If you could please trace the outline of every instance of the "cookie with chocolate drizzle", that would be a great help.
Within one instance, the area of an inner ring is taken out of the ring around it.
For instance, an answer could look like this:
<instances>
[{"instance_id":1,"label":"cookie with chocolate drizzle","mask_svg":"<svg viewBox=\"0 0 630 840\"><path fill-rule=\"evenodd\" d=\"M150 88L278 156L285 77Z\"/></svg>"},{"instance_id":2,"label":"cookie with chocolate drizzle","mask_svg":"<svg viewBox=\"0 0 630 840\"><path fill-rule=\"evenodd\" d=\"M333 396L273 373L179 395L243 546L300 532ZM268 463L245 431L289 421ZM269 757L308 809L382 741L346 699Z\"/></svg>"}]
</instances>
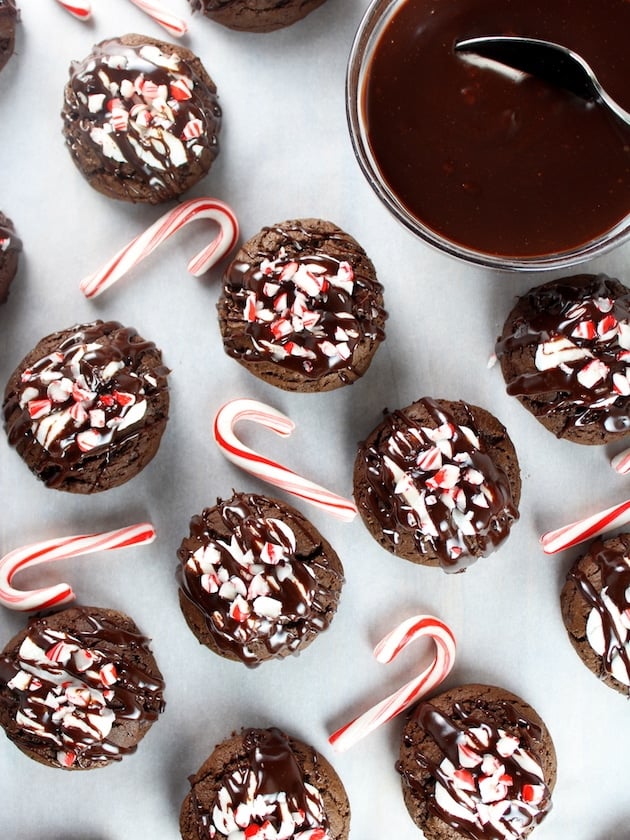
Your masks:
<instances>
[{"instance_id":1,"label":"cookie with chocolate drizzle","mask_svg":"<svg viewBox=\"0 0 630 840\"><path fill-rule=\"evenodd\" d=\"M572 645L586 666L608 686L625 695L630 695L630 533L622 533L607 540L598 539L591 543L586 552L578 557L569 571L561 595L561 609L564 622Z\"/></svg>"},{"instance_id":2,"label":"cookie with chocolate drizzle","mask_svg":"<svg viewBox=\"0 0 630 840\"><path fill-rule=\"evenodd\" d=\"M386 413L385 418L359 446L354 467L354 498L361 517L369 531L381 546L396 555L421 565L440 566L447 572L460 572L480 557L489 555L505 540L518 517L521 483L517 455L505 428L489 411L462 401L456 402L425 397L402 409Z\"/></svg>"},{"instance_id":3,"label":"cookie with chocolate drizzle","mask_svg":"<svg viewBox=\"0 0 630 840\"><path fill-rule=\"evenodd\" d=\"M50 767L71 770L87 770L105 766L133 752L163 710L163 679L147 640L129 617L114 610L89 607L74 607L49 616L32 619L24 629L8 642L0 655L0 723L9 739L27 756Z\"/></svg>"},{"instance_id":4,"label":"cookie with chocolate drizzle","mask_svg":"<svg viewBox=\"0 0 630 840\"><path fill-rule=\"evenodd\" d=\"M225 273L222 293L218 303L219 323L226 353L264 381L290 391L313 392L328 391L354 382L366 372L378 347L385 337L382 285L377 281L373 264L357 241L333 223L318 219L301 219L287 221L264 228L241 248Z\"/></svg>"},{"instance_id":5,"label":"cookie with chocolate drizzle","mask_svg":"<svg viewBox=\"0 0 630 840\"><path fill-rule=\"evenodd\" d=\"M301 652L330 624L336 612L344 580L342 563L332 547L303 515L286 503L254 494L235 493L228 501L218 500L215 506L192 518L189 536L183 540L178 552L179 601L186 622L201 644L224 657L254 667L267 660Z\"/></svg>"},{"instance_id":6,"label":"cookie with chocolate drizzle","mask_svg":"<svg viewBox=\"0 0 630 840\"><path fill-rule=\"evenodd\" d=\"M73 161L92 187L111 198L155 204L179 197L207 174L218 153L218 137L222 117L215 84L198 57L185 47L137 34L130 34L100 42L85 59L71 63L69 80L65 86L62 112L64 137Z\"/></svg>"},{"instance_id":7,"label":"cookie with chocolate drizzle","mask_svg":"<svg viewBox=\"0 0 630 840\"><path fill-rule=\"evenodd\" d=\"M556 781L556 755L551 737L543 721L534 709L520 697L499 687L471 684L448 690L416 707L404 729L397 768L401 776L404 800L411 817L427 840L499 840L526 837L544 820L551 808L551 795Z\"/></svg>"},{"instance_id":8,"label":"cookie with chocolate drizzle","mask_svg":"<svg viewBox=\"0 0 630 840\"><path fill-rule=\"evenodd\" d=\"M582 274L559 279L535 287L519 298L507 318L496 348L507 389L537 420L557 437L581 444L601 445L621 438L630 432L630 290L616 279L601 275Z\"/></svg>"},{"instance_id":9,"label":"cookie with chocolate drizzle","mask_svg":"<svg viewBox=\"0 0 630 840\"><path fill-rule=\"evenodd\" d=\"M153 343L144 339L134 330L114 321L99 321L78 325L45 337L20 363L10 377L5 390L3 409L8 439L33 473L50 488L85 494L103 491L124 483L140 472L156 454L168 419L169 397L167 382L168 369L163 365L161 353Z\"/></svg>"},{"instance_id":10,"label":"cookie with chocolate drizzle","mask_svg":"<svg viewBox=\"0 0 630 840\"><path fill-rule=\"evenodd\" d=\"M183 840L227 840L232 837L280 836L284 838L311 838L319 840L347 840L349 835L350 807L344 787L335 770L325 758L312 747L273 727L266 729L246 729L219 744L197 772L189 779L191 788L182 805L180 816L180 830Z\"/></svg>"},{"instance_id":11,"label":"cookie with chocolate drizzle","mask_svg":"<svg viewBox=\"0 0 630 840\"><path fill-rule=\"evenodd\" d=\"M0 212L0 304L5 303L8 297L11 285L18 270L19 256L22 249L22 241L17 235L12 220Z\"/></svg>"}]
</instances>

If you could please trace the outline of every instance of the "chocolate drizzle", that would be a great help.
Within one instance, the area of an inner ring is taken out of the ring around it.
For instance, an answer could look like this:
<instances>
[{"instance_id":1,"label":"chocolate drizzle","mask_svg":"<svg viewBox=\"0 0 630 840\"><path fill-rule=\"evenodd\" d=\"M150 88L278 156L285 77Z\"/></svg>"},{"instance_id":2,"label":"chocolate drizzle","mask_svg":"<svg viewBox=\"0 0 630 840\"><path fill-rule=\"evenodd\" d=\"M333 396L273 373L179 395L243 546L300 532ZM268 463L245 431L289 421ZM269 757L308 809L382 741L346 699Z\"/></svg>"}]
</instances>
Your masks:
<instances>
[{"instance_id":1,"label":"chocolate drizzle","mask_svg":"<svg viewBox=\"0 0 630 840\"><path fill-rule=\"evenodd\" d=\"M498 705L499 717L505 720L505 728L490 722L481 703L467 712L462 704L455 705L451 716L445 714L430 703L421 703L414 714L415 719L438 749L416 750L415 757L418 767L428 772L436 782L427 802L428 809L454 830L473 840L500 840L523 837L546 816L551 807L550 791L543 777L543 772L536 749L542 735L540 727L525 718L507 701L500 701ZM411 771L405 771L399 766L405 784L423 796L427 795L426 785Z\"/></svg>"},{"instance_id":2,"label":"chocolate drizzle","mask_svg":"<svg viewBox=\"0 0 630 840\"><path fill-rule=\"evenodd\" d=\"M164 707L163 696L164 683L158 670L150 671L143 662L151 656L146 637L113 621L106 613L73 608L73 625L79 624L87 630L69 626L67 632L56 628L60 623L39 618L31 623L19 648L3 654L0 658L0 686L10 691L15 707L16 729L8 735L27 751L56 753L58 766L82 769L119 759L136 750L136 743L125 734L119 735L116 728L126 729L125 721L130 721L140 733L155 721Z\"/></svg>"},{"instance_id":3,"label":"chocolate drizzle","mask_svg":"<svg viewBox=\"0 0 630 840\"><path fill-rule=\"evenodd\" d=\"M620 548L615 548L601 540L596 540L589 549L589 556L596 567L599 584L597 588L577 563L569 572L567 578L575 583L580 594L600 618L604 644L604 650L600 653L603 670L614 677L613 666L622 667L625 677L622 681L630 690L630 629L620 623L621 616L630 614L630 559L627 552ZM617 615L612 615L611 605Z\"/></svg>"},{"instance_id":4,"label":"chocolate drizzle","mask_svg":"<svg viewBox=\"0 0 630 840\"><path fill-rule=\"evenodd\" d=\"M562 436L568 427L596 424L607 431L623 433L630 430L630 387L627 377L630 343L630 292L618 282L603 275L580 275L534 288L520 299L513 319L496 345L497 357L516 353L528 360L524 373L510 377L507 383L507 393L524 399L537 416L564 417L564 422L557 436ZM587 368L597 367L595 377L589 377Z\"/></svg>"},{"instance_id":5,"label":"chocolate drizzle","mask_svg":"<svg viewBox=\"0 0 630 840\"><path fill-rule=\"evenodd\" d=\"M382 286L366 271L366 258L361 248L347 236L329 231L324 233L298 226L283 225L276 228L263 228L279 239L275 253L260 250L247 262L235 260L229 267L224 278L224 307L235 335L224 339L226 352L235 358L251 363L275 361L282 367L299 373L309 379L319 379L331 371L337 371L343 383L351 381L343 370L352 369L353 358L359 345L366 342L381 342L385 337L382 325L386 316L381 304ZM310 282L300 283L301 275Z\"/></svg>"},{"instance_id":6,"label":"chocolate drizzle","mask_svg":"<svg viewBox=\"0 0 630 840\"><path fill-rule=\"evenodd\" d=\"M460 571L477 557L489 554L507 535L518 515L507 475L495 463L488 453L472 407L462 403L468 416L466 426L459 425L454 416L435 400L424 398L418 401L433 420L433 429L424 428L407 412L400 410L389 413L375 443L360 448L358 457L364 460L368 491L361 500L369 515L377 521L394 554L402 532L411 534L419 553L436 552L445 571Z\"/></svg>"}]
</instances>

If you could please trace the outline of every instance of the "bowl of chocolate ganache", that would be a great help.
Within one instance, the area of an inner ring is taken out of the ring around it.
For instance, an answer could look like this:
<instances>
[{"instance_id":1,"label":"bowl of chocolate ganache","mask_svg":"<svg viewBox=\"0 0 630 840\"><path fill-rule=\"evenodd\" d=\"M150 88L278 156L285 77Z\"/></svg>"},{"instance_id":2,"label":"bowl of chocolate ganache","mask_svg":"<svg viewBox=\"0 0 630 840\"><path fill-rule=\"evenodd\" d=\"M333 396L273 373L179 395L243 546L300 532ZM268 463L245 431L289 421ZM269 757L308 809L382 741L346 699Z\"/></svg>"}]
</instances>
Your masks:
<instances>
[{"instance_id":1,"label":"bowl of chocolate ganache","mask_svg":"<svg viewBox=\"0 0 630 840\"><path fill-rule=\"evenodd\" d=\"M346 81L347 116L354 153L371 187L396 218L421 239L447 253L473 263L506 270L537 270L569 266L599 255L630 238L630 130L599 104L584 100L545 81L454 49L460 39L483 35L521 35L555 41L577 51L592 65L605 87L626 109L630 109L630 51L626 46L630 26L629 0L395 0L373 0L362 20L351 48Z\"/></svg>"}]
</instances>

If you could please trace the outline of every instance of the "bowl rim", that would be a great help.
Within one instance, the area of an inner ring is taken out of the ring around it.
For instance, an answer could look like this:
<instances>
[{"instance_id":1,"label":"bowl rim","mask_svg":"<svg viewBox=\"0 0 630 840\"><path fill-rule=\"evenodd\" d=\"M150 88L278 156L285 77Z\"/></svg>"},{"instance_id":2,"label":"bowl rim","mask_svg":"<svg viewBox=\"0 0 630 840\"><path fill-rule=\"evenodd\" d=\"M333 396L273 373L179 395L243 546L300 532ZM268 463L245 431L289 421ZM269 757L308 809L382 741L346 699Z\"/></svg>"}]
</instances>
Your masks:
<instances>
[{"instance_id":1,"label":"bowl rim","mask_svg":"<svg viewBox=\"0 0 630 840\"><path fill-rule=\"evenodd\" d=\"M360 21L352 42L346 67L345 90L346 118L354 155L369 185L392 215L407 229L433 248L470 264L501 270L516 271L542 271L569 267L603 255L630 238L630 212L614 226L597 237L571 249L538 255L512 256L491 253L469 247L447 238L411 214L389 187L382 175L370 148L363 111L364 90L371 53L392 16L408 0L372 0Z\"/></svg>"}]
</instances>

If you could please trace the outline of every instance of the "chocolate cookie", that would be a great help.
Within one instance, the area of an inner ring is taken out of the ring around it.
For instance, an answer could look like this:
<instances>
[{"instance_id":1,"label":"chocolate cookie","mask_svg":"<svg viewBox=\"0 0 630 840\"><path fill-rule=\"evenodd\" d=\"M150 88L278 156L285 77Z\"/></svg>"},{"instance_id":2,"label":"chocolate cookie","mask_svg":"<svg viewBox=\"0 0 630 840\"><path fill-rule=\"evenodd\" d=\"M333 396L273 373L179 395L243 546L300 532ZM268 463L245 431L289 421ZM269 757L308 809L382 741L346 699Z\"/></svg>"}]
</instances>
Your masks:
<instances>
[{"instance_id":1,"label":"chocolate cookie","mask_svg":"<svg viewBox=\"0 0 630 840\"><path fill-rule=\"evenodd\" d=\"M16 24L19 19L19 10L16 5L15 0L0 0L0 71L5 66L13 54L15 45L15 36Z\"/></svg>"},{"instance_id":2,"label":"chocolate cookie","mask_svg":"<svg viewBox=\"0 0 630 840\"><path fill-rule=\"evenodd\" d=\"M7 216L0 212L0 304L6 302L9 294L10 286L17 272L19 259L19 254L22 249L22 243L20 239L16 234L13 222Z\"/></svg>"},{"instance_id":3,"label":"chocolate cookie","mask_svg":"<svg viewBox=\"0 0 630 840\"><path fill-rule=\"evenodd\" d=\"M221 123L216 86L197 57L186 48L142 35L130 34L98 43L84 61L71 63L69 80L65 88L62 115L66 144L77 167L96 190L112 198L155 204L178 197L206 175L218 153L218 135Z\"/></svg>"},{"instance_id":4,"label":"chocolate cookie","mask_svg":"<svg viewBox=\"0 0 630 840\"><path fill-rule=\"evenodd\" d=\"M551 795L556 781L556 757L552 739L544 723L535 710L519 697L503 689L492 686L471 684L449 690L418 706L405 726L397 768L401 775L405 803L413 821L424 833L425 840L459 840L463 837L484 840L491 838L524 838L546 817L551 807Z\"/></svg>"},{"instance_id":5,"label":"chocolate cookie","mask_svg":"<svg viewBox=\"0 0 630 840\"><path fill-rule=\"evenodd\" d=\"M180 815L180 829L183 840L197 840L201 837L217 840L240 837L325 838L329 840L346 840L349 834L350 808L343 784L329 762L313 748L285 734L276 728L264 729L247 729L219 744L194 776L190 777L191 790L184 800Z\"/></svg>"},{"instance_id":6,"label":"chocolate cookie","mask_svg":"<svg viewBox=\"0 0 630 840\"><path fill-rule=\"evenodd\" d=\"M323 4L324 0L189 0L193 11L200 11L209 18L231 29L263 33L286 27L298 21Z\"/></svg>"},{"instance_id":7,"label":"chocolate cookie","mask_svg":"<svg viewBox=\"0 0 630 840\"><path fill-rule=\"evenodd\" d=\"M509 394L513 395L548 429L558 437L582 444L603 444L621 437L630 431L630 380L628 362L630 358L630 291L617 280L601 275L584 274L552 281L533 288L519 299L507 318L496 349Z\"/></svg>"},{"instance_id":8,"label":"chocolate cookie","mask_svg":"<svg viewBox=\"0 0 630 840\"><path fill-rule=\"evenodd\" d=\"M576 560L569 572L561 594L561 610L571 643L586 666L608 686L626 695L630 693L630 567L630 533L624 533L607 540L596 539L589 547L587 552Z\"/></svg>"},{"instance_id":9,"label":"chocolate cookie","mask_svg":"<svg viewBox=\"0 0 630 840\"><path fill-rule=\"evenodd\" d=\"M431 566L441 565L446 572L462 571L479 557L488 555L507 537L518 514L521 485L518 458L504 426L486 410L466 403L423 398L402 409L387 413L384 420L359 446L354 468L354 496L360 514L369 531L383 548L410 561Z\"/></svg>"},{"instance_id":10,"label":"chocolate cookie","mask_svg":"<svg viewBox=\"0 0 630 840\"><path fill-rule=\"evenodd\" d=\"M344 580L342 563L334 550L309 521L290 505L261 496L236 493L227 501L218 500L217 505L192 518L189 537L183 539L178 555L181 565L178 569L180 606L188 625L200 642L224 657L255 666L266 660L299 653L327 628L335 614Z\"/></svg>"},{"instance_id":11,"label":"chocolate cookie","mask_svg":"<svg viewBox=\"0 0 630 840\"><path fill-rule=\"evenodd\" d=\"M74 770L85 770L105 766L136 750L137 745L163 710L163 679L146 639L128 616L114 610L74 607L44 618L35 618L8 643L0 655L0 723L10 740L30 758L52 767Z\"/></svg>"},{"instance_id":12,"label":"chocolate cookie","mask_svg":"<svg viewBox=\"0 0 630 840\"><path fill-rule=\"evenodd\" d=\"M382 286L377 282L374 266L356 240L330 222L314 219L302 219L280 223L262 230L242 247L226 271L222 294L218 304L219 320L225 351L261 379L286 390L307 392L326 391L351 383L364 374L384 336L385 313L383 309Z\"/></svg>"},{"instance_id":13,"label":"chocolate cookie","mask_svg":"<svg viewBox=\"0 0 630 840\"><path fill-rule=\"evenodd\" d=\"M6 386L3 409L8 439L34 474L49 487L76 493L99 492L124 483L141 471L156 454L168 418L169 398L167 383L168 370L162 363L161 353L152 342L146 341L134 330L114 321L100 321L79 325L44 337L16 368Z\"/></svg>"}]
</instances>

